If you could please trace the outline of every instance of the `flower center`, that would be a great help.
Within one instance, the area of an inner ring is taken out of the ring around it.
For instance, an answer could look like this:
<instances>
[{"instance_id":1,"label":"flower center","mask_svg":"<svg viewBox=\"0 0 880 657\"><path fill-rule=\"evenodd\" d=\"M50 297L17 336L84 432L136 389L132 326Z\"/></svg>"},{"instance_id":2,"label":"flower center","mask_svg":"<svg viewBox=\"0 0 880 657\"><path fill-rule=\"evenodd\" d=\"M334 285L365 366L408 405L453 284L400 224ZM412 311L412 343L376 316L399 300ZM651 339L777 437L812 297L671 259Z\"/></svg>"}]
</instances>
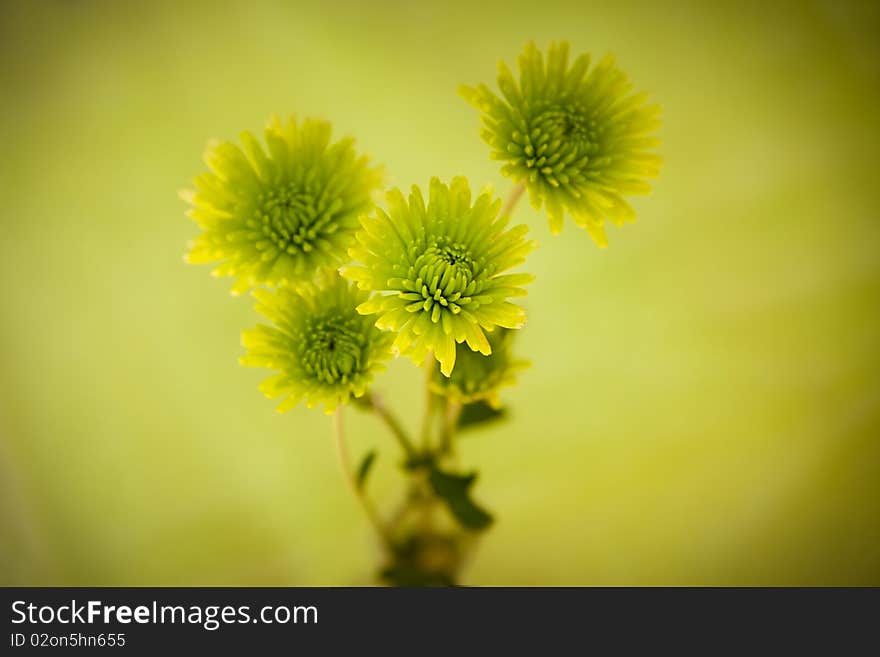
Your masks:
<instances>
[{"instance_id":1,"label":"flower center","mask_svg":"<svg viewBox=\"0 0 880 657\"><path fill-rule=\"evenodd\" d=\"M301 339L300 352L303 367L313 377L326 384L348 383L351 377L360 372L363 352L366 346L366 339L359 327L359 318L345 318L330 316L315 319L304 332Z\"/></svg>"},{"instance_id":2,"label":"flower center","mask_svg":"<svg viewBox=\"0 0 880 657\"><path fill-rule=\"evenodd\" d=\"M531 130L534 135L536 129L540 131L537 141L538 145L547 144L546 155L553 155L551 151L560 149L575 150L578 155L595 155L600 150L604 127L598 119L597 110L590 111L578 102L572 103L550 108L538 114L532 122ZM558 140L562 141L555 149L551 146Z\"/></svg>"},{"instance_id":3,"label":"flower center","mask_svg":"<svg viewBox=\"0 0 880 657\"><path fill-rule=\"evenodd\" d=\"M550 136L550 140L561 138L568 142L577 145L579 151L587 154L596 152L599 147L599 139L602 131L596 123L596 119L589 116L580 105L575 104L564 108L547 110L538 116L534 123L535 127L539 128Z\"/></svg>"},{"instance_id":4,"label":"flower center","mask_svg":"<svg viewBox=\"0 0 880 657\"><path fill-rule=\"evenodd\" d=\"M480 273L478 263L472 256L467 246L447 236L436 237L429 247L417 257L408 272L409 278L400 281L400 297L411 302L406 308L411 312L421 311L431 313L432 322L438 322L441 314L445 308L455 314L461 313L462 307L475 301L474 296L483 289L483 277ZM393 281L389 281L389 286L394 288Z\"/></svg>"},{"instance_id":5,"label":"flower center","mask_svg":"<svg viewBox=\"0 0 880 657\"><path fill-rule=\"evenodd\" d=\"M318 239L330 217L326 207L317 202L316 195L293 185L289 185L266 190L259 197L259 208L256 213L262 235L271 241L278 250L293 255L299 252L308 253L314 249L314 242Z\"/></svg>"},{"instance_id":6,"label":"flower center","mask_svg":"<svg viewBox=\"0 0 880 657\"><path fill-rule=\"evenodd\" d=\"M468 250L463 245L455 243L456 244L441 243L433 248L438 259L445 262L452 267L457 267L466 270L469 275L471 273L473 262L469 255Z\"/></svg>"},{"instance_id":7,"label":"flower center","mask_svg":"<svg viewBox=\"0 0 880 657\"><path fill-rule=\"evenodd\" d=\"M518 161L532 171L531 178L535 182L539 177L555 188L580 182L585 178L594 177L610 161L603 154L607 140L608 125L601 115L600 108L588 108L575 100L547 106L537 111L529 122L527 133L513 132L512 139L523 149Z\"/></svg>"}]
</instances>

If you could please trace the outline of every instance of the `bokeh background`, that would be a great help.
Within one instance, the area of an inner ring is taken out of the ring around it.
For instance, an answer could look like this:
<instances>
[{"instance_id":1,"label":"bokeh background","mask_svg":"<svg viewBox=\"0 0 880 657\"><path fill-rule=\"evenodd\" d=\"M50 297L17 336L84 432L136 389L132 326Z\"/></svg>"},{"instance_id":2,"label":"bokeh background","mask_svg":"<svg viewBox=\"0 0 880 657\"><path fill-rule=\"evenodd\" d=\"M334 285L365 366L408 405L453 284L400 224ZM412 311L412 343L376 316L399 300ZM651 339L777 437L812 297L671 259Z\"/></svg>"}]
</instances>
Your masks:
<instances>
[{"instance_id":1,"label":"bokeh background","mask_svg":"<svg viewBox=\"0 0 880 657\"><path fill-rule=\"evenodd\" d=\"M490 1L486 2L120 2L0 1L0 278L3 282L0 381L0 585L369 584L378 554L370 530L341 478L326 416L301 408L281 417L255 388L265 373L238 367L240 330L258 321L247 298L229 298L229 284L181 261L186 241L197 233L176 193L203 169L200 157L208 137L235 139L243 129L259 130L271 113L324 116L387 167L394 185L462 174L505 193L510 189L478 137L478 117L455 93L459 83L493 82L497 59L514 60L525 42L568 38L576 51L615 52L623 68L664 107L664 169L653 196L637 200L638 223L610 231L611 248L601 251L570 223L560 238L550 237L545 218L523 203L518 212L542 245L529 262L538 279L526 301L531 318L517 345L535 365L508 394L513 420L463 440L464 463L481 468L478 498L499 516L464 575L470 584L676 584L699 585L880 584L880 226L877 202L880 99L880 14L877 3L821 2ZM348 414L354 456L376 445L383 449L372 486L378 497L394 494L394 447L373 418ZM400 359L377 384L409 423L419 418L421 373Z\"/></svg>"}]
</instances>

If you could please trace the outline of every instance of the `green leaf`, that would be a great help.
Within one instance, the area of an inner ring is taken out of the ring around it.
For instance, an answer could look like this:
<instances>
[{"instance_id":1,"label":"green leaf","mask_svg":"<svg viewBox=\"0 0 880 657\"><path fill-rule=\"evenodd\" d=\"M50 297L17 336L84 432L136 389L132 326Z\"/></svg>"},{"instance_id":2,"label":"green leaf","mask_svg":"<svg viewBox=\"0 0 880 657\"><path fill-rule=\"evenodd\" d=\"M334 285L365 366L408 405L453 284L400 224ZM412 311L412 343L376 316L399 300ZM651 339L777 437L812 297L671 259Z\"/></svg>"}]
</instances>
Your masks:
<instances>
[{"instance_id":1,"label":"green leaf","mask_svg":"<svg viewBox=\"0 0 880 657\"><path fill-rule=\"evenodd\" d=\"M368 476L372 466L377 456L376 450L371 450L364 456L358 468L355 481L358 490L363 490Z\"/></svg>"},{"instance_id":2,"label":"green leaf","mask_svg":"<svg viewBox=\"0 0 880 657\"><path fill-rule=\"evenodd\" d=\"M491 515L479 506L471 499L469 491L476 479L476 473L462 475L445 472L433 466L430 471L430 483L436 495L444 500L450 511L461 524L468 529L479 530L485 529L492 523L493 519Z\"/></svg>"},{"instance_id":3,"label":"green leaf","mask_svg":"<svg viewBox=\"0 0 880 657\"><path fill-rule=\"evenodd\" d=\"M433 465L434 460L434 456L430 454L415 454L407 459L403 464L403 468L410 471L414 471L430 467Z\"/></svg>"},{"instance_id":4,"label":"green leaf","mask_svg":"<svg viewBox=\"0 0 880 657\"><path fill-rule=\"evenodd\" d=\"M508 415L506 408L496 409L486 402L482 400L476 402L464 405L460 414L457 426L458 430L463 430L475 428L479 428L487 424L505 419Z\"/></svg>"}]
</instances>

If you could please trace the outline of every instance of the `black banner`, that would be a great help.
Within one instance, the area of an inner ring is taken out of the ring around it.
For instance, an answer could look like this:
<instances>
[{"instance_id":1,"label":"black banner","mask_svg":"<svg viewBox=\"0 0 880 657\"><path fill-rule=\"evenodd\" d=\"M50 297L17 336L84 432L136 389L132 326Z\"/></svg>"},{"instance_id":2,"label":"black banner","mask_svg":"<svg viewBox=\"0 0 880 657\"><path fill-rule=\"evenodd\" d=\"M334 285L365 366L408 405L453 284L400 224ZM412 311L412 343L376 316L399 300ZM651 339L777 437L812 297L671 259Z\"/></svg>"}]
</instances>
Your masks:
<instances>
[{"instance_id":1,"label":"black banner","mask_svg":"<svg viewBox=\"0 0 880 657\"><path fill-rule=\"evenodd\" d=\"M790 649L798 644L840 652L845 645L876 646L875 628L880 599L878 589L743 589L455 588L433 589L327 588L7 588L2 590L4 627L2 654L51 650L133 654L198 650L246 651L307 650L323 654L342 649L413 654L451 650L468 654L476 650L517 649L551 654L634 649L647 650L692 648L705 651L736 647L742 649Z\"/></svg>"}]
</instances>

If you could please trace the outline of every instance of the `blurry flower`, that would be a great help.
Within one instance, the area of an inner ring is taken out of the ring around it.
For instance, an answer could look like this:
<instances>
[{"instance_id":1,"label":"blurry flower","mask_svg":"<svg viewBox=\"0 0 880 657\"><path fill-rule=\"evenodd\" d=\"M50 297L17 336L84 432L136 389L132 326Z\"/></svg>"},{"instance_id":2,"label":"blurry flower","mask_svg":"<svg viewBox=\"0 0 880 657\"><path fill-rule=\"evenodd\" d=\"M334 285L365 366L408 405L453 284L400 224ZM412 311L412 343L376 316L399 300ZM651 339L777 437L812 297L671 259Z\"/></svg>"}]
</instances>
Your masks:
<instances>
[{"instance_id":1,"label":"blurry flower","mask_svg":"<svg viewBox=\"0 0 880 657\"><path fill-rule=\"evenodd\" d=\"M529 361L514 358L511 352L511 343L515 333L505 329L497 329L487 335L492 351L488 356L470 350L462 346L457 347L456 367L449 378L440 375L439 370L435 370L430 382L431 390L458 403L467 404L483 400L496 409L501 407L499 391L502 387L515 385L517 374L529 366Z\"/></svg>"},{"instance_id":2,"label":"blurry flower","mask_svg":"<svg viewBox=\"0 0 880 657\"><path fill-rule=\"evenodd\" d=\"M394 340L394 348L421 364L431 350L441 366L442 373L449 377L456 360L456 343L466 342L469 348L488 355L492 350L482 330L496 327L519 328L525 320L524 310L506 299L527 294L521 286L534 280L530 274L501 274L522 263L535 244L524 239L528 227L520 225L507 229L507 217L497 218L501 200L493 201L489 193L482 193L471 205L471 193L466 179L458 177L448 186L435 178L431 180L427 207L419 187L413 186L408 202L397 188L387 194L388 211L377 210L375 216L362 219L363 229L357 233L358 244L350 250L351 257L360 264L343 267L343 275L356 281L361 289L391 293L374 297L357 307L360 312L366 314L380 313L375 326L399 332Z\"/></svg>"},{"instance_id":3,"label":"blurry flower","mask_svg":"<svg viewBox=\"0 0 880 657\"><path fill-rule=\"evenodd\" d=\"M259 325L254 329L242 332L242 343L249 351L240 359L241 365L279 370L279 373L264 381L259 388L270 398L284 397L277 410L284 413L304 398L309 408L323 402L327 413L332 413L338 404L365 393L375 373L385 370L383 361L391 357L390 345L394 337L376 328L372 320L358 313L356 307L367 299L368 293L359 290L335 272L319 276L317 284L302 284L294 288L285 285L275 292L259 289L253 293L258 302L254 308L274 325Z\"/></svg>"},{"instance_id":4,"label":"blurry flower","mask_svg":"<svg viewBox=\"0 0 880 657\"><path fill-rule=\"evenodd\" d=\"M634 212L623 196L648 193L650 188L645 179L658 176L661 158L647 151L660 143L650 135L659 127L658 105L646 105L645 94L631 94L631 84L609 54L588 73L590 58L582 54L568 67L569 44L550 44L546 62L534 43L529 43L519 58L519 82L503 62L499 64L498 83L503 99L482 84L475 88L464 86L459 89L464 98L483 113L482 137L492 148L492 157L505 162L501 172L526 186L535 209L546 206L552 232L557 233L562 229L564 212L568 212L579 226L584 227L599 246L608 245L603 223L606 217L618 225L634 220Z\"/></svg>"},{"instance_id":5,"label":"blurry flower","mask_svg":"<svg viewBox=\"0 0 880 657\"><path fill-rule=\"evenodd\" d=\"M232 290L235 295L263 282L270 285L312 279L320 267L341 265L358 224L358 215L372 208L372 195L382 181L379 169L370 167L367 156L357 157L350 138L330 144L331 127L328 122L308 118L299 125L293 117L285 126L275 117L264 131L268 154L252 134L245 132L240 135L244 150L227 141L208 147L204 158L211 171L195 178L196 191L184 194L192 207L188 213L205 231L190 244L187 261L193 263L219 262L213 275L239 277Z\"/></svg>"}]
</instances>

